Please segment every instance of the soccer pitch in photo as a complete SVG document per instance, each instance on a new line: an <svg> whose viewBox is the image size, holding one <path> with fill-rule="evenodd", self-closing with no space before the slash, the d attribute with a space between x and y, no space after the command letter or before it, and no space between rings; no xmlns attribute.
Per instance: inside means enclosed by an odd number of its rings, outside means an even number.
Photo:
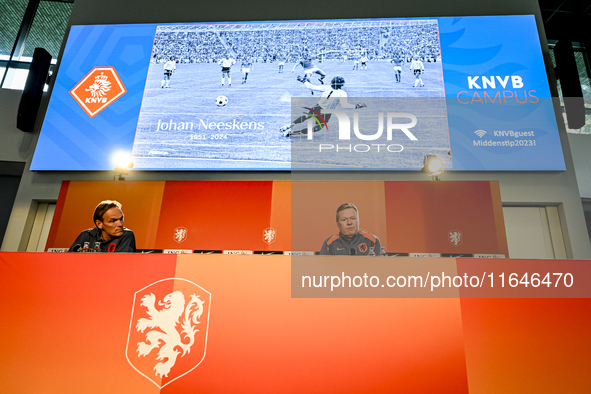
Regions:
<svg viewBox="0 0 591 394"><path fill-rule="evenodd" d="M290 44L291 51L262 58L260 54L249 58L246 50L232 46L230 32L223 36L218 33L194 31L188 25L180 34L178 26L169 28L175 33L168 32L165 25L157 35L142 102L133 149L134 168L151 169L289 169L293 167L292 137L285 135L281 128L291 123L292 98L308 97L312 100L321 99L323 91L313 91L296 78L308 76L309 83L318 86L331 86L331 82L336 76L344 78L342 89L353 104L356 97L372 98L405 97L444 97L441 59L436 57L423 60L424 71L420 76L423 86L417 81L411 67L412 55L402 59L400 82L396 79L394 65L385 50L361 47L343 49L343 45L333 48L325 43L320 53L299 42ZM259 43L277 39L277 31L260 30L267 24L253 24L243 34L257 35ZM202 45L200 50L186 49L189 34L202 34L217 40L216 44ZM382 48L396 46L384 31L373 31L373 45ZM395 162L395 167L416 167L416 159L403 158ZM311 59L317 71L305 73L302 59ZM442 140L436 143L439 148L449 150L449 139L446 128ZM422 21L436 32L431 34L431 40L438 42L435 22ZM364 68L358 58L369 50L373 51ZM221 59L228 59L229 73L222 73ZM283 30L281 34L302 34L302 29ZM319 136L335 131L337 126L314 133ZM347 29L348 34L359 33L361 29ZM326 27L322 34L335 33ZM388 21L397 26L405 21ZM371 167L373 163L367 162L362 167ZM313 35L318 29L305 31ZM250 70L246 75L244 62ZM200 57L192 57L191 53L198 53ZM280 71L280 61L286 63ZM184 52L174 49L180 45Z"/></svg>

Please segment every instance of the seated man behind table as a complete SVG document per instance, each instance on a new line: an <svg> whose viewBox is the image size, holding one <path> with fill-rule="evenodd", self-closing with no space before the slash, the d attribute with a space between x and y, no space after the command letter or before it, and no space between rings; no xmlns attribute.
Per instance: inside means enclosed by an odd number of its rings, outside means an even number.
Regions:
<svg viewBox="0 0 591 394"><path fill-rule="evenodd" d="M96 242L100 242L100 252L130 252L132 253L136 251L135 237L133 232L123 226L124 222L124 216L121 209L122 205L116 201L105 200L99 203L95 209L93 217L95 228L82 231L69 250L69 252L79 251L85 242L89 242L89 248L94 248Z"/></svg>
<svg viewBox="0 0 591 394"><path fill-rule="evenodd" d="M326 240L321 248L320 255L368 255L370 247L374 247L376 255L380 252L381 246L379 239L373 235L364 230L359 231L359 216L357 207L351 203L345 203L338 207L336 215L337 226L340 234L334 235Z"/></svg>

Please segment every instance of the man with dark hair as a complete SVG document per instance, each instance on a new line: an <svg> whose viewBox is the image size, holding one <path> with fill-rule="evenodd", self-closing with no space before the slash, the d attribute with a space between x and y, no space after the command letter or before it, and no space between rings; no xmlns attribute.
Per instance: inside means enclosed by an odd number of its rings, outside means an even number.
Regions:
<svg viewBox="0 0 591 394"><path fill-rule="evenodd" d="M85 230L77 237L68 252L78 252L88 241L90 249L94 249L95 243L99 242L100 248L100 252L130 252L132 253L136 251L135 237L133 232L123 226L124 222L124 216L121 209L122 205L118 201L106 200L99 203L94 210L93 219L96 228Z"/></svg>
<svg viewBox="0 0 591 394"><path fill-rule="evenodd" d="M325 240L320 251L320 255L368 255L372 247L376 255L380 252L381 246L379 239L365 230L359 230L359 216L357 207L351 203L346 203L339 206L336 212L336 222L339 230L339 234L334 235Z"/></svg>

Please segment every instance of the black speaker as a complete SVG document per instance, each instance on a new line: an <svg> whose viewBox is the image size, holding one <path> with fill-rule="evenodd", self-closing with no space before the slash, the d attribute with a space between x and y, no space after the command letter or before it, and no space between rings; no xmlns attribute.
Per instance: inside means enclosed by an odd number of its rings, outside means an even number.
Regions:
<svg viewBox="0 0 591 394"><path fill-rule="evenodd" d="M571 40L560 40L554 48L554 52L556 63L556 74L561 83L561 89L563 94L565 109L567 117L568 128L573 129L579 129L585 125L585 106L573 49Z"/></svg>
<svg viewBox="0 0 591 394"><path fill-rule="evenodd" d="M17 128L26 132L33 132L44 88L52 57L44 48L35 48L33 58L25 85L18 108L17 121Z"/></svg>

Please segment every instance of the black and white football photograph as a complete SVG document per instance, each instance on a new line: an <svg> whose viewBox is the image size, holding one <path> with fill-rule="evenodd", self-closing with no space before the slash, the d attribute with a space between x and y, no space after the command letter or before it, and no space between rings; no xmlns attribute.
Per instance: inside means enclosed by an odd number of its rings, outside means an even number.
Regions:
<svg viewBox="0 0 591 394"><path fill-rule="evenodd" d="M437 20L390 20L265 22L176 25L162 25L157 28L133 149L134 168L155 169L289 169L293 167L292 139L297 135L293 122L297 114L292 114L292 98L305 98L321 104L323 99L355 103L355 98L388 98L392 97L441 98L445 97ZM449 151L449 135L446 127L438 127L434 134L421 141L423 150L433 149ZM338 138L325 136L338 130L335 117L325 125L312 130L320 138ZM396 167L411 168L419 165L403 150L392 165ZM437 117L446 115L444 107ZM319 167L331 166L330 160ZM361 164L375 167L375 163Z"/></svg>

